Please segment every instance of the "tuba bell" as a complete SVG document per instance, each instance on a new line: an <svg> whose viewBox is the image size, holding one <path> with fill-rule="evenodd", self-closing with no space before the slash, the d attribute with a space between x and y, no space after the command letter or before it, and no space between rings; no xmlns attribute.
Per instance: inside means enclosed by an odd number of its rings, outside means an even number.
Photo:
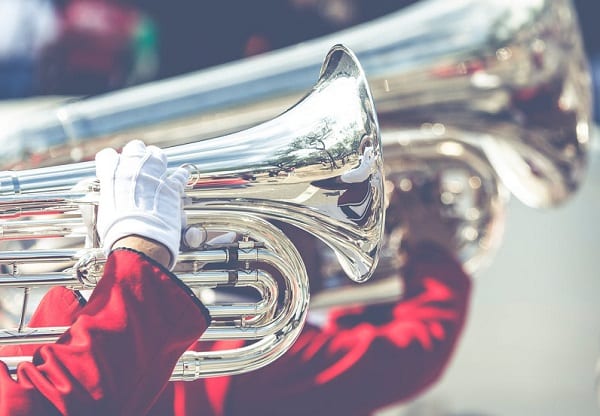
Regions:
<svg viewBox="0 0 600 416"><path fill-rule="evenodd" d="M329 50L316 85L297 104L273 119L237 133L166 148L170 169L185 164L194 172L186 190L184 206L187 226L183 233L182 250L174 270L183 282L196 290L215 287L247 287L261 295L256 303L218 304L208 306L213 322L200 340L241 339L252 343L244 348L214 352L186 352L174 370L172 380L193 380L202 377L243 373L264 366L281 356L293 343L303 326L309 301L308 280L302 258L293 243L271 221L281 221L303 229L318 238L335 253L343 269L353 281L362 282L369 279L377 266L384 225L383 159L378 122L366 78L353 53L341 44ZM93 288L102 273L104 261L94 230L94 209L98 196L94 162L79 163L0 173L0 228L3 242L72 241L66 248L10 250L0 252L4 272L0 278L0 288L24 288L25 299L31 289L60 285L79 290ZM0 344L47 342L55 339L67 328L26 328L22 316L18 328L0 329ZM215 242L209 235L233 233L232 241ZM14 366L22 357L6 360Z"/></svg>

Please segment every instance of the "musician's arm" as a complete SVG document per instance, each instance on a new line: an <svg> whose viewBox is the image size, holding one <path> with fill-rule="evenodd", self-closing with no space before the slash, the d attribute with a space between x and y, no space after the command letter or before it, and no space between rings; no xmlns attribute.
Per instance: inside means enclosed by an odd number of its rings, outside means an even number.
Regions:
<svg viewBox="0 0 600 416"><path fill-rule="evenodd" d="M337 313L335 321L322 329L307 327L289 352L273 364L248 376L234 377L227 403L229 414L276 414L297 415L346 414L368 414L383 406L409 399L426 389L440 377L454 350L465 321L470 293L470 281L454 258L436 245L421 244L413 249L410 257L405 299L397 304L367 307L364 311L346 310Z"/></svg>
<svg viewBox="0 0 600 416"><path fill-rule="evenodd" d="M64 290L55 291L55 300L60 299L70 310L62 316L66 322L71 314L75 320L71 327L56 344L44 345L35 351L33 362L19 365L16 382L9 376L4 365L0 365L0 415L48 415L52 414L121 415L143 414L152 404L168 380L176 361L191 343L196 340L206 328L210 319L207 310L181 283L173 274L156 262L143 254L129 249L118 249L110 255L104 274L86 306L80 309L74 297L69 298Z"/></svg>

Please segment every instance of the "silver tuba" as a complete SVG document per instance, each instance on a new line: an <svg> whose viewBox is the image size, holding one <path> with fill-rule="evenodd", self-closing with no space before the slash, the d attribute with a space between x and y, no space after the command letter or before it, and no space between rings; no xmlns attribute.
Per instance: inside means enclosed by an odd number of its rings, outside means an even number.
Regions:
<svg viewBox="0 0 600 416"><path fill-rule="evenodd" d="M187 228L184 232L182 250L174 270L182 281L194 288L219 287L247 287L261 295L258 302L208 305L214 321L200 340L241 339L252 343L244 348L209 353L186 352L175 369L172 380L193 380L197 378L246 372L268 364L280 356L292 345L304 323L309 299L308 279L302 259L293 243L271 221L280 221L301 228L319 239L332 250L351 279L360 282L368 280L376 268L383 234L384 208L382 149L377 119L366 78L353 52L338 44L329 51L317 83L296 105L273 119L243 131L166 149L171 168L185 164L195 172L186 192L185 209ZM0 278L0 287L29 289L59 285L77 289L93 288L102 273L104 258L86 224L85 218L92 218L97 198L94 162L82 162L66 165L0 173L0 228L3 242L60 240L74 242L63 248L0 251L0 262L6 271ZM0 330L0 344L46 342L56 339L66 328L28 328L21 323L18 327ZM207 236L229 232L235 236L232 242L216 242Z"/></svg>
<svg viewBox="0 0 600 416"><path fill-rule="evenodd" d="M361 61L371 87L382 132L386 175L399 188L408 182L417 187L421 179L436 173L454 180L441 181L437 197L447 201L443 215L456 224L457 256L472 273L488 263L502 237L506 188L526 204L536 207L554 206L567 200L576 190L585 176L589 143L591 100L588 67L582 50L577 18L569 0L466 0L458 2L423 0L386 16L340 32L291 47L182 76L93 98L68 100L52 109L28 114L19 122L8 123L0 134L3 150L0 161L4 168L22 168L85 160L105 146L119 147L134 137L163 146L175 146L240 130L272 118L297 101L312 82L323 55L332 43L341 42L351 47ZM395 267L395 256L386 254L397 251L388 234L377 274Z"/></svg>
<svg viewBox="0 0 600 416"><path fill-rule="evenodd" d="M331 35L265 54L174 78L82 100L75 99L46 110L29 113L19 121L7 123L0 135L0 165L6 168L26 168L85 160L105 146L119 147L134 137L162 146L178 145L243 129L273 117L298 100L311 83L321 57L332 43L342 42L350 46L360 59L368 78L376 105L386 153L398 155L396 140L386 136L400 136L415 150L424 140L457 141L478 152L498 178L499 195L505 187L522 202L535 207L559 205L573 194L585 176L589 143L591 100L589 73L582 48L577 18L569 0L467 0L456 3L439 0L422 0L394 13ZM482 215L488 222L467 220L457 225L458 257L470 264L485 264L484 257L492 257L495 245L484 241L498 241L503 223L499 201L495 196L487 203ZM404 174L400 160L387 156L386 171ZM477 237L464 239L460 230L475 226ZM438 161L436 146L423 145L434 153L430 157ZM429 163L426 169L435 171L436 165Z"/></svg>

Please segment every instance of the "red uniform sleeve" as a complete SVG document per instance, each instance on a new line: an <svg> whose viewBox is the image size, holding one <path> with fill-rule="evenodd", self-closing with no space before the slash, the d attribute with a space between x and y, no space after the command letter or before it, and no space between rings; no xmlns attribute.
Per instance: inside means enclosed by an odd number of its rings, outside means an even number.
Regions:
<svg viewBox="0 0 600 416"><path fill-rule="evenodd" d="M451 357L465 321L471 285L469 278L455 260L435 245L421 245L410 253L405 282L405 297L397 304L369 306L361 310L347 309L332 313L330 323L322 328L307 326L291 349L281 358L272 364L249 374L233 377L227 398L225 414L230 415L254 414L269 415L367 415L384 406L407 400L420 393L439 378Z"/></svg>
<svg viewBox="0 0 600 416"><path fill-rule="evenodd" d="M19 349L4 347L0 355L20 354L34 348L33 362L19 364L16 380L11 378L4 363L0 364L0 415L143 415L165 386L179 357L207 328L210 318L207 310L175 276L150 259L132 250L118 249L109 256L103 277L84 308L80 308L74 296L68 297L65 289L54 291L49 303L44 302L36 312L37 326L42 325L44 305L65 306L64 325L72 316L75 320L69 330L54 344Z"/></svg>

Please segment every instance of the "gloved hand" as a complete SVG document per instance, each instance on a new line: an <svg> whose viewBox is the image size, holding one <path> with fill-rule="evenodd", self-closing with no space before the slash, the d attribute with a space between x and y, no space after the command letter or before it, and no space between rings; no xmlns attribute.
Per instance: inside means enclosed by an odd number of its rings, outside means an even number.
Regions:
<svg viewBox="0 0 600 416"><path fill-rule="evenodd" d="M171 254L170 269L174 267L179 250L183 214L182 207L183 192L190 173L183 167L179 167L171 175L167 175L167 159L162 150L154 146L147 146L138 139L128 143L119 155L113 148L104 149L96 154L96 175L100 183L100 198L97 221L97 229L103 249L108 254L116 241L129 235L137 235L151 239L165 246Z"/></svg>

